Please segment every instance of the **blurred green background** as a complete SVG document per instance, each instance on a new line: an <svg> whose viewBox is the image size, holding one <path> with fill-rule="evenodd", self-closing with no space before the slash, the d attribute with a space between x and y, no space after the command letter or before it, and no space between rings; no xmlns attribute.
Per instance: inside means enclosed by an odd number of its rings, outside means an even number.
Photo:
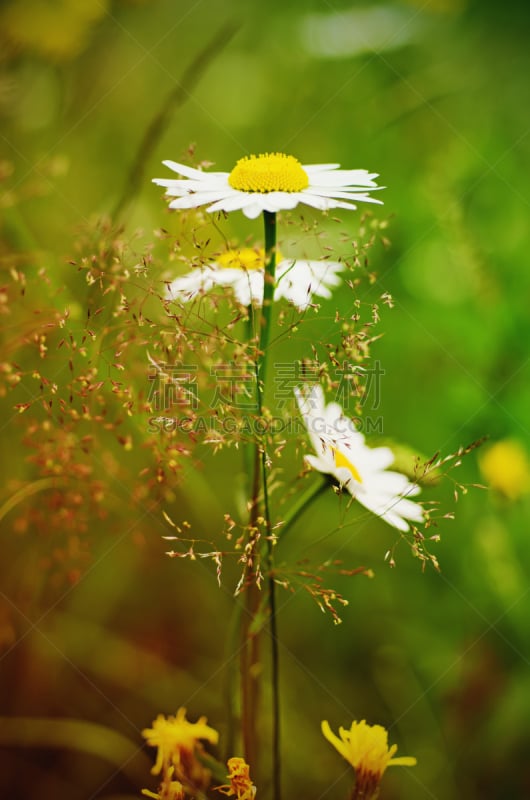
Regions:
<svg viewBox="0 0 530 800"><path fill-rule="evenodd" d="M380 172L391 247L374 246L369 266L379 274L375 292L391 291L396 308L385 311L374 353L385 370L380 396L385 436L424 454L448 453L485 435L509 444L485 462L489 444L465 458L457 477L465 483L492 483L491 492L473 489L458 501L456 521L443 521L441 543L432 545L443 571L422 570L405 545L397 547L395 570L382 560L397 539L392 528L364 516L360 527L326 536L340 521L345 510L331 493L292 532L288 553L321 561L330 555L374 569L375 578L337 579L336 586L350 601L341 626L333 626L304 593L281 595L280 614L286 796L345 797L351 778L318 730L323 718L335 728L361 718L386 725L401 754L418 757L416 769L386 774L382 798L482 799L530 798L530 668L528 506L530 283L528 244L530 137L528 98L530 8L525 0L411 0L400 2L215 2L211 0L7 0L0 8L2 66L0 76L2 215L2 447L0 639L1 654L0 797L42 800L135 797L142 786L154 787L140 733L158 713L174 713L181 704L223 732L223 669L226 632L233 604L230 573L219 591L211 563L167 559L163 509L176 521L186 518L210 540L222 529L222 513L235 509L239 453L230 451L215 459L204 449L188 460L164 441L146 445L146 415L127 415L127 385L147 393L146 342L113 325L112 305L96 318L103 301L86 283L86 269L135 274L144 262L152 285L173 274L161 228L177 237L180 226L149 179L165 175L162 159L209 161L226 171L247 152L284 151L306 163L335 162ZM14 405L63 397L84 381L76 363L84 357L109 379L108 403L74 426L57 400L19 412ZM140 192L126 188L142 139L172 92L172 106L136 176ZM261 237L260 226L236 214L218 224L226 236ZM342 295L324 304L306 340L327 336L335 302L348 311ZM359 215L343 212L341 230L356 236ZM424 490L425 499L450 500L450 485ZM70 730L35 718L93 723ZM86 309L91 307L95 339L87 335ZM257 796L270 795L264 782Z"/></svg>

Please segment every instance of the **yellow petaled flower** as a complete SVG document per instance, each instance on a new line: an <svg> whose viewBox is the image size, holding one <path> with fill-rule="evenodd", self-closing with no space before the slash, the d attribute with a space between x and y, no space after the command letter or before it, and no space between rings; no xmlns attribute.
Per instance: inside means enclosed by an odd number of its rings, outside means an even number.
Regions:
<svg viewBox="0 0 530 800"><path fill-rule="evenodd" d="M388 735L386 729L379 725L368 725L365 720L353 722L349 730L339 727L340 738L333 733L327 721L322 722L322 732L325 737L350 764L354 768L356 776L355 792L354 797L362 798L366 800L376 796L381 779L387 767L399 765L406 766L413 766L418 762L412 757L393 757L397 749L397 745L388 746Z"/></svg>
<svg viewBox="0 0 530 800"><path fill-rule="evenodd" d="M480 458L480 468L486 480L490 486L511 500L516 500L530 491L530 466L527 454L524 448L517 440L503 440L492 445Z"/></svg>
<svg viewBox="0 0 530 800"><path fill-rule="evenodd" d="M237 757L233 757L228 760L227 764L229 771L228 777L230 784L215 787L215 789L229 796L235 796L237 800L253 800L256 793L256 788L250 778L250 772L249 767L243 758Z"/></svg>
<svg viewBox="0 0 530 800"><path fill-rule="evenodd" d="M167 296L172 300L187 302L217 287L223 287L232 291L237 301L243 305L262 304L264 292L264 249L242 248L229 250L216 257L215 261L204 267L197 267L186 274L176 278L168 287ZM341 283L337 274L343 270L343 263L328 261L312 261L297 259L281 259L278 253L278 263L276 268L274 296L275 301L283 298L295 306L301 311L305 310L311 305L313 297L330 298L332 289Z"/></svg>
<svg viewBox="0 0 530 800"><path fill-rule="evenodd" d="M164 773L164 782L167 784L173 775L186 785L201 787L207 785L209 778L209 773L196 757L202 752L201 739L217 745L219 733L207 725L206 717L202 717L195 723L189 722L186 718L186 708L180 708L175 716L164 717L160 714L153 723L152 728L145 729L142 734L149 745L158 748L156 761L152 770L153 774Z"/></svg>
<svg viewBox="0 0 530 800"><path fill-rule="evenodd" d="M294 209L300 203L322 210L337 208L356 209L355 201L378 203L382 202L370 196L369 192L381 189L373 180L379 176L362 169L341 170L337 164L302 165L294 156L281 153L267 153L248 156L239 160L231 172L204 172L170 160L162 162L182 177L178 179L154 179L154 183L166 187L166 195L172 199L169 208L182 209L206 206L209 212L241 210L249 219L257 218L262 211L275 212Z"/></svg>
<svg viewBox="0 0 530 800"><path fill-rule="evenodd" d="M146 789L142 789L142 794L147 797L151 798L154 800L185 800L185 793L184 788L179 781L163 781L157 793L152 792Z"/></svg>

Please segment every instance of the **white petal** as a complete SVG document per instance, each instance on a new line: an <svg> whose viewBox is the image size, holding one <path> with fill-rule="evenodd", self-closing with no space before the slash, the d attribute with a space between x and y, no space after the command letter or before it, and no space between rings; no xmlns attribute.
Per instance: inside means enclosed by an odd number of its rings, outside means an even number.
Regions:
<svg viewBox="0 0 530 800"><path fill-rule="evenodd" d="M314 412L322 414L325 406L325 402L323 390L320 384L314 384L308 391L306 386L302 389L298 388L295 389L295 395L301 412L304 416Z"/></svg>
<svg viewBox="0 0 530 800"><path fill-rule="evenodd" d="M409 525L392 509L391 505L381 503L380 498L364 492L359 492L356 496L357 501L370 511L384 520L394 527L405 532L409 529Z"/></svg>
<svg viewBox="0 0 530 800"><path fill-rule="evenodd" d="M422 506L415 502L400 497L395 504L392 510L407 519L418 522L422 522L424 519L424 510Z"/></svg>
<svg viewBox="0 0 530 800"><path fill-rule="evenodd" d="M305 455L304 458L307 463L314 469L324 474L331 474L333 465L328 461L326 459L310 455Z"/></svg>
<svg viewBox="0 0 530 800"><path fill-rule="evenodd" d="M207 198L205 201L203 193L195 193L193 194L189 194L175 198L169 204L169 208L176 209L184 209L198 207L206 204L210 202Z"/></svg>
<svg viewBox="0 0 530 800"><path fill-rule="evenodd" d="M378 177L378 173L370 173L365 170L360 169L358 170L339 170L327 172L321 172L316 175L314 180L309 182L313 186L340 186L345 188L353 185L368 186L375 189L376 185L374 179Z"/></svg>
<svg viewBox="0 0 530 800"><path fill-rule="evenodd" d="M242 209L243 213L247 218L251 219L255 219L261 214L263 209L259 203L252 201L245 205Z"/></svg>
<svg viewBox="0 0 530 800"><path fill-rule="evenodd" d="M183 301L188 301L193 299L197 294L207 292L213 287L214 283L208 271L200 269L194 269L188 274L178 277L168 286L167 295L170 299L179 299Z"/></svg>
<svg viewBox="0 0 530 800"><path fill-rule="evenodd" d="M403 532L407 532L410 528L410 526L405 519L401 518L398 514L392 511L386 511L380 515L382 519L392 526L399 530Z"/></svg>
<svg viewBox="0 0 530 800"><path fill-rule="evenodd" d="M382 470L393 464L395 459L394 454L389 447L370 448L371 456L371 467L375 469L380 469Z"/></svg>
<svg viewBox="0 0 530 800"><path fill-rule="evenodd" d="M227 212L235 210L239 210L244 206L247 201L245 194L238 191L232 190L233 193L225 193L225 196L218 201L208 207L208 212L225 211Z"/></svg>
<svg viewBox="0 0 530 800"><path fill-rule="evenodd" d="M317 297L321 297L325 299L328 299L332 297L332 293L323 283L319 283L315 287L311 287L311 293Z"/></svg>
<svg viewBox="0 0 530 800"><path fill-rule="evenodd" d="M308 176L309 177L314 174L319 173L326 172L332 170L336 170L340 168L340 164L315 164L311 165L302 165L302 167Z"/></svg>
<svg viewBox="0 0 530 800"><path fill-rule="evenodd" d="M345 431L343 430L343 426L340 426L340 434L338 422L346 421L344 415L342 407L337 402L329 402L322 411L327 425L335 431L340 437L344 436Z"/></svg>
<svg viewBox="0 0 530 800"><path fill-rule="evenodd" d="M221 176L228 180L229 173L223 172L206 172L169 160L161 162L170 169L188 178L203 181L212 178L219 178Z"/></svg>
<svg viewBox="0 0 530 800"><path fill-rule="evenodd" d="M305 189L302 193L303 196L302 201L305 205L324 211L328 210L334 206L333 202L328 198L322 197L318 195L314 195L308 194Z"/></svg>
<svg viewBox="0 0 530 800"><path fill-rule="evenodd" d="M262 194L262 206L264 210L275 212L283 210L293 210L303 199L300 192L271 192Z"/></svg>
<svg viewBox="0 0 530 800"><path fill-rule="evenodd" d="M353 199L360 199L361 195L363 198L366 194L365 190L361 187L354 187L350 190L345 190L341 187L341 189L316 186L314 187L310 186L303 191L304 197L308 195L348 200ZM377 189L383 187L376 187L371 191L377 191Z"/></svg>
<svg viewBox="0 0 530 800"><path fill-rule="evenodd" d="M212 178L208 180L197 181L192 179L157 178L152 181L158 185L163 185L182 192L209 191L216 191L220 189L231 189L230 185L225 178Z"/></svg>
<svg viewBox="0 0 530 800"><path fill-rule="evenodd" d="M359 202L367 202L375 204L384 204L383 201L363 193L364 194L352 194L350 198ZM335 207L349 208L353 205L351 203L337 202Z"/></svg>
<svg viewBox="0 0 530 800"><path fill-rule="evenodd" d="M179 186L172 185L167 187L166 192L166 197L181 197L191 195L195 197L200 197L204 203L212 202L225 196L229 196L233 190L229 187L223 186L222 185L217 188L194 190L189 185L181 187Z"/></svg>
<svg viewBox="0 0 530 800"><path fill-rule="evenodd" d="M413 492L414 488L405 475L392 471L383 470L371 474L370 479L370 483L374 490L378 491L384 494L397 496L407 494L409 490Z"/></svg>
<svg viewBox="0 0 530 800"><path fill-rule="evenodd" d="M264 285L264 277L262 271L255 270L253 271L240 271L240 275L237 281L232 284L237 299L242 305L249 306L253 302L257 302L262 303L263 299Z"/></svg>
<svg viewBox="0 0 530 800"><path fill-rule="evenodd" d="M275 293L275 298L279 298L283 297L295 305L300 309L306 308L311 299L311 273L307 266L306 262L281 262L277 273L278 275L277 285Z"/></svg>

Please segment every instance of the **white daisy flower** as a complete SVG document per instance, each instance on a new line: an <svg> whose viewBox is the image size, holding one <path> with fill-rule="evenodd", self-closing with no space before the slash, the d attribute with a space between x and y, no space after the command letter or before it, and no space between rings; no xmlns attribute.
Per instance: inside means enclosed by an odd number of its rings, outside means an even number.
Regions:
<svg viewBox="0 0 530 800"><path fill-rule="evenodd" d="M389 447L370 448L365 443L364 437L355 427L353 421L345 417L341 406L334 402L326 405L321 385L316 385L310 388L295 390L297 402L312 443L317 455L308 455L304 458L310 466L322 473L332 475L360 504L402 532L410 529L407 520L420 523L424 520L424 512L421 506L409 499L420 492L420 487L408 481L407 477L400 473L386 470L394 462L394 455Z"/></svg>
<svg viewBox="0 0 530 800"><path fill-rule="evenodd" d="M208 212L241 210L249 219L257 218L262 211L274 212L293 209L300 203L322 210L337 208L355 209L357 201L375 203L383 202L370 196L368 192L380 189L373 180L379 175L362 169L342 170L339 164L302 165L295 157L280 153L249 155L239 160L231 172L206 172L169 160L162 163L183 177L176 179L154 179L154 183L166 187L166 196L175 198L168 204L171 209L185 209L206 205Z"/></svg>
<svg viewBox="0 0 530 800"><path fill-rule="evenodd" d="M332 295L331 290L342 283L338 273L345 269L341 262L296 260L283 260L277 265L276 272L274 299L278 300L282 297L302 311L307 309L311 303L313 296L329 299Z"/></svg>
<svg viewBox="0 0 530 800"><path fill-rule="evenodd" d="M177 278L168 286L168 298L187 302L217 286L230 287L239 303L248 306L253 303L259 305L263 302L264 286L264 250L243 248L238 250L230 250L218 256L215 262L205 267L197 267L187 274ZM310 305L313 297L331 298L331 289L340 284L339 272L345 267L340 262L284 259L279 261L276 268L274 300L284 298L302 311Z"/></svg>

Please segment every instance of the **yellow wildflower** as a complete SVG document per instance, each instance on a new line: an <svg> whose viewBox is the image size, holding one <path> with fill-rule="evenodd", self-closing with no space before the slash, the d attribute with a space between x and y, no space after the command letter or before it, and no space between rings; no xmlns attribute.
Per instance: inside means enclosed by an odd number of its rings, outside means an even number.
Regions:
<svg viewBox="0 0 530 800"><path fill-rule="evenodd" d="M350 764L355 769L356 781L353 797L365 800L376 797L381 779L387 767L394 765L413 766L417 763L414 757L393 757L397 749L397 745L388 746L388 734L385 728L379 725L368 725L364 719L360 722L354 721L349 730L339 728L340 739L333 733L327 721L322 721L322 732L325 737Z"/></svg>
<svg viewBox="0 0 530 800"><path fill-rule="evenodd" d="M163 780L159 787L159 792L154 793L146 789L142 789L142 794L147 797L152 798L152 800L185 800L185 793L183 785L178 781L172 781L169 776L168 780Z"/></svg>
<svg viewBox="0 0 530 800"><path fill-rule="evenodd" d="M490 486L502 494L510 500L516 500L530 491L530 465L527 454L524 448L518 441L506 439L497 442L487 449L480 459L480 467L483 475Z"/></svg>
<svg viewBox="0 0 530 800"><path fill-rule="evenodd" d="M243 758L237 757L233 757L228 760L227 764L229 771L228 777L230 784L214 787L219 791L228 796L235 796L237 800L253 800L256 793L256 788L250 778L250 768Z"/></svg>
<svg viewBox="0 0 530 800"><path fill-rule="evenodd" d="M162 785L167 787L171 782L173 775L188 788L201 790L209 785L210 773L201 763L198 757L203 751L201 739L217 745L219 733L207 725L206 717L202 717L195 723L189 722L186 718L186 708L180 708L175 716L166 717L160 714L151 727L144 730L142 734L149 745L158 748L155 765L151 770L153 774L163 773ZM161 797L177 798L178 794L168 794ZM176 792L178 787L173 787Z"/></svg>

